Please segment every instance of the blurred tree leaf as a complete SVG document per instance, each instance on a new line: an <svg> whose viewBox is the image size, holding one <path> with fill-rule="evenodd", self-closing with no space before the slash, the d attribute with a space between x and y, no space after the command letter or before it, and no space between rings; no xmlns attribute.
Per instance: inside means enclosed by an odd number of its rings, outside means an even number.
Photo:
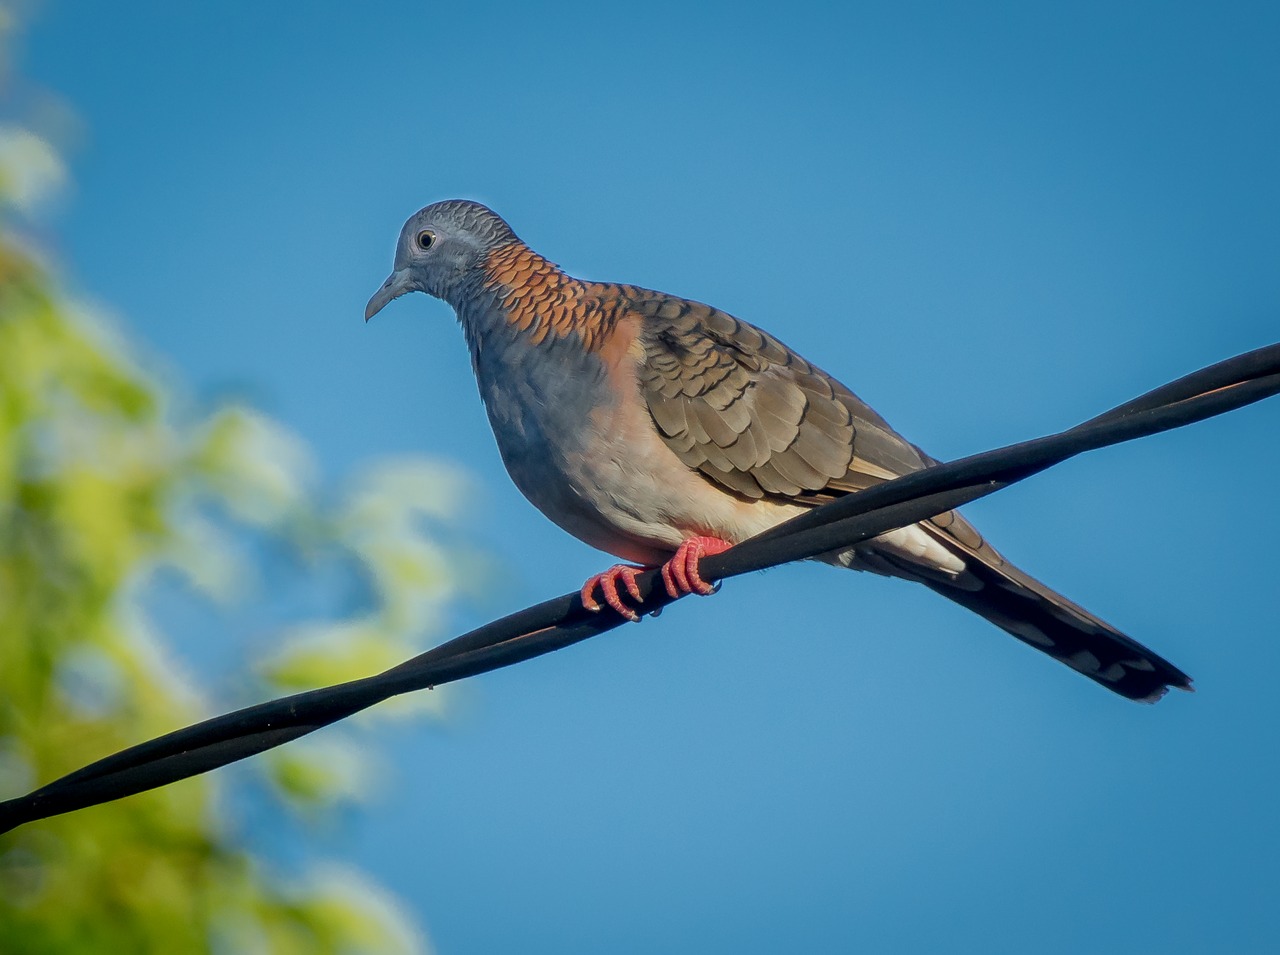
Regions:
<svg viewBox="0 0 1280 955"><path fill-rule="evenodd" d="M462 481L446 468L408 460L372 467L342 500L327 505L315 490L315 468L303 442L278 423L244 406L223 408L198 421L176 420L170 396L132 361L118 338L60 293L58 282L21 236L21 221L67 177L55 149L19 126L0 126L0 783L0 796L12 796L111 752L194 720L210 710L143 608L142 594L161 571L189 581L199 593L227 602L245 593L249 559L265 560L266 548L238 546L238 534L312 553L339 554L342 573L359 580L370 595L349 618L297 623L274 644L285 648L259 669L264 689L299 688L368 674L410 654L453 590L448 557L425 533L426 523L450 513ZM317 953L422 951L426 940L384 892L351 871L326 869L286 882L242 845L218 818L219 779L207 776L0 836L0 948L6 953L132 952ZM369 776L366 753L338 731L260 762L286 807L305 816L337 800L358 797ZM0 2L0 34L15 20ZM306 574L304 559L287 572Z"/></svg>

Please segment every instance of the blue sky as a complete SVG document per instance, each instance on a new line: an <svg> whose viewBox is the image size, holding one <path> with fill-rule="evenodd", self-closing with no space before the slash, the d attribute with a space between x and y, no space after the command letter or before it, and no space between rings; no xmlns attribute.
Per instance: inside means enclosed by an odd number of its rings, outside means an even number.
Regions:
<svg viewBox="0 0 1280 955"><path fill-rule="evenodd" d="M71 158L76 184L54 229L73 280L204 395L246 394L304 435L336 478L374 456L418 452L462 462L475 482L461 526L497 562L491 596L456 612L457 630L572 588L610 561L564 535L525 503L503 474L450 311L421 295L398 302L365 327L362 306L387 273L399 224L426 202L459 195L489 202L537 249L581 276L642 284L713 303L768 329L845 381L932 455L951 458L1068 426L1193 368L1280 339L1280 13L1274 5L1161 3L744 5L314 4L81 4L48 0L28 34L22 70L72 103L84 122ZM1188 670L1199 690L1144 708L1112 696L920 588L805 564L729 583L714 600L687 600L656 620L471 683L452 722L394 729L389 791L331 828L316 850L364 864L404 899L443 951L1262 952L1278 945L1277 586L1277 401L1199 426L1078 459L967 509L1007 556Z"/></svg>

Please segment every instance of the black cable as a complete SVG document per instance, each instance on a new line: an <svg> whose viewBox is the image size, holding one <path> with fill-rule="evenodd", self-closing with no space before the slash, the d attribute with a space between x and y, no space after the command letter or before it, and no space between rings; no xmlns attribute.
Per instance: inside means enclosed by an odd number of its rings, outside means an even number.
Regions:
<svg viewBox="0 0 1280 955"><path fill-rule="evenodd" d="M557 597L482 626L377 675L266 702L198 723L116 753L24 795L0 803L0 834L28 822L106 802L194 776L286 743L391 697L477 675L557 650L619 626L625 619L608 608L596 614L583 609L576 592ZM1069 430L928 468L828 503L700 563L702 576L714 581L843 548L971 502L1083 452L1176 428L1234 409L1280 392L1280 343L1220 362L1163 386ZM650 613L671 602L655 569L639 576L640 612Z"/></svg>

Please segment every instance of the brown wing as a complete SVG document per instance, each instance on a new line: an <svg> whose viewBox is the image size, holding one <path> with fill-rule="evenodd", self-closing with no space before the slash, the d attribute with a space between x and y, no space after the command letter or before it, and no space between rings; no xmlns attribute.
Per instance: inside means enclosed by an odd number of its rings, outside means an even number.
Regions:
<svg viewBox="0 0 1280 955"><path fill-rule="evenodd" d="M641 391L664 440L686 464L701 471L708 479L747 498L780 497L801 504L815 504L936 463L894 432L886 422L848 389L762 331L707 306L637 290L633 304L647 318L640 338L645 350L639 373ZM1172 664L1007 562L961 515L952 510L922 523L923 529L965 562L965 571L955 575L887 548L863 547L857 554L860 568L915 580L987 618L1016 637L1124 696L1142 700L1157 700L1169 685L1188 688L1191 680Z"/></svg>
<svg viewBox="0 0 1280 955"><path fill-rule="evenodd" d="M631 305L646 317L641 337L646 354L639 370L641 391L664 440L684 462L726 488L751 499L773 496L817 503L923 467L927 458L893 431L882 418L844 386L759 329L707 306L653 293L639 293Z"/></svg>
<svg viewBox="0 0 1280 955"><path fill-rule="evenodd" d="M647 318L641 338L646 353L639 372L642 393L664 440L686 464L701 471L708 479L747 498L781 497L797 503L815 504L933 464L933 460L905 441L848 389L762 331L710 307L643 292L635 304ZM1132 699L1155 701L1171 686L1190 688L1190 679L1172 664L1007 562L962 516L952 510L922 523L922 528L966 563L964 572L953 575L888 548L869 547L858 550L858 567L915 580L983 616L1022 641L1067 664L1110 689Z"/></svg>
<svg viewBox="0 0 1280 955"><path fill-rule="evenodd" d="M723 487L751 499L782 497L794 503L815 505L919 469L936 462L897 434L883 419L849 389L760 329L711 307L652 292L633 290L632 306L646 317L641 337L646 354L639 370L640 388L662 437L683 461ZM1006 562L959 512L949 511L927 522L940 537L954 539L960 549L999 569ZM866 569L915 578L923 569L901 561L901 566L877 566L878 557L867 556Z"/></svg>

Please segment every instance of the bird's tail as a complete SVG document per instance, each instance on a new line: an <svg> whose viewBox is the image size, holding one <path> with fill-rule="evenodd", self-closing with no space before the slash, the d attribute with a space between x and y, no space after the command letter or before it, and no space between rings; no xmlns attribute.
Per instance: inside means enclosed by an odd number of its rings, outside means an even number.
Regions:
<svg viewBox="0 0 1280 955"><path fill-rule="evenodd" d="M1174 665L1006 561L955 511L916 526L966 565L960 575L925 571L918 563L905 561L899 556L878 551L871 567L864 559L857 562L871 570L917 580L943 596L979 614L1018 639L1069 666L1112 691L1135 701L1156 702L1172 687L1191 691L1191 679Z"/></svg>

